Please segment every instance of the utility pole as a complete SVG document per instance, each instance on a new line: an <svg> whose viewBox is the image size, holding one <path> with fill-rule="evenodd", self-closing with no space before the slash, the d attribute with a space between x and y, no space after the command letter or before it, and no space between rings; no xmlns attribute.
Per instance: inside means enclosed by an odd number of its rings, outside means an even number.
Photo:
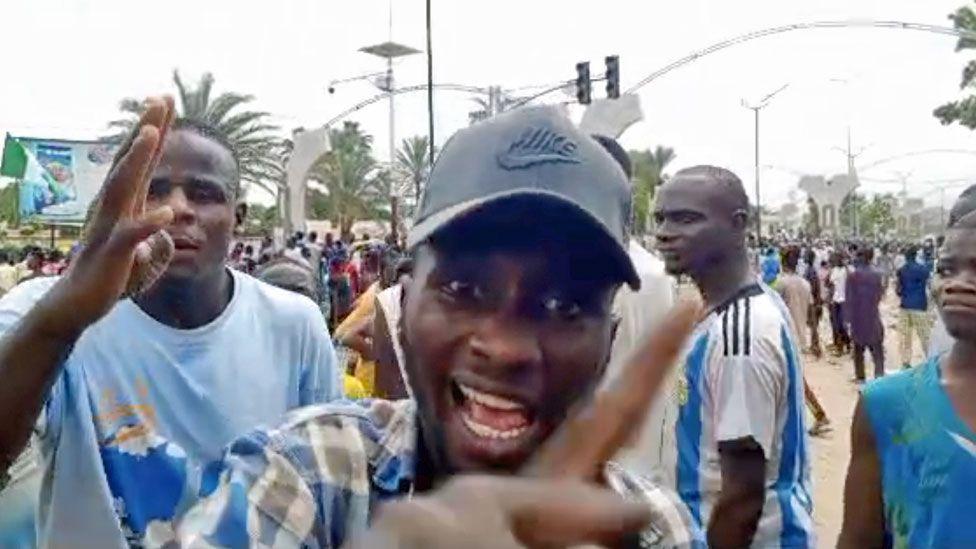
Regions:
<svg viewBox="0 0 976 549"><path fill-rule="evenodd" d="M852 179L854 184L851 194L853 204L852 211L853 235L856 239L859 235L859 229L858 208L856 190L859 182L855 165L856 159L862 155L868 147L861 147L856 154L853 150L852 131L850 125L847 128L847 143L846 148L834 147L834 149L846 155L847 161L847 167L848 177Z"/></svg>
<svg viewBox="0 0 976 549"><path fill-rule="evenodd" d="M750 105L744 98L741 102L742 106L753 111L755 123L754 135L755 141L754 147L755 155L755 161L754 165L755 171L756 216L756 238L758 242L762 235L761 214L762 205L760 191L760 155L759 151L760 111L766 107L775 96L786 89L791 84L787 83L764 97L756 105Z"/></svg>

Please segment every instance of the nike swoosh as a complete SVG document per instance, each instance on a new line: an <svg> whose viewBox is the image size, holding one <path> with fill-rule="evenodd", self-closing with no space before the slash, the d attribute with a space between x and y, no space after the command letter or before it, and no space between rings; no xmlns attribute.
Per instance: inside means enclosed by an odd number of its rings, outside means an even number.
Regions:
<svg viewBox="0 0 976 549"><path fill-rule="evenodd" d="M568 163L575 164L580 163L580 158L557 153L519 154L510 152L498 155L498 162L502 167L511 169L518 168L524 168L543 163Z"/></svg>

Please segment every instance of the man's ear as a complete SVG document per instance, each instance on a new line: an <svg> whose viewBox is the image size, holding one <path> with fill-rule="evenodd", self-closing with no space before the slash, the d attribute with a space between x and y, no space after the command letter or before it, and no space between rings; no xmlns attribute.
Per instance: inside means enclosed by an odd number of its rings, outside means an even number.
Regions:
<svg viewBox="0 0 976 549"><path fill-rule="evenodd" d="M242 227L247 216L248 210L248 206L245 202L241 202L236 205L235 210L235 228L239 228Z"/></svg>

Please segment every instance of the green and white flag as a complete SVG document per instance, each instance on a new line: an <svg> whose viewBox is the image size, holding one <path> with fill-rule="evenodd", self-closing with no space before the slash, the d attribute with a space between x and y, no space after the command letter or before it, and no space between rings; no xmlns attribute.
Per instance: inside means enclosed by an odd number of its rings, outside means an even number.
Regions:
<svg viewBox="0 0 976 549"><path fill-rule="evenodd" d="M55 179L38 161L32 152L18 140L7 134L4 143L2 162L0 166L0 174L20 180L29 181L35 183L47 182L48 185L57 185Z"/></svg>

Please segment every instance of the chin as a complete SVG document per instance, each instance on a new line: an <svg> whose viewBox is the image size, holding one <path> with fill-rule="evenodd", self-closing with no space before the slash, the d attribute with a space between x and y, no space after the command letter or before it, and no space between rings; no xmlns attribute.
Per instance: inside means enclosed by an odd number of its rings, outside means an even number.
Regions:
<svg viewBox="0 0 976 549"><path fill-rule="evenodd" d="M976 315L960 314L943 311L942 316L947 331L955 340L970 341L976 341Z"/></svg>
<svg viewBox="0 0 976 549"><path fill-rule="evenodd" d="M664 264L666 274L673 276L677 276L681 275L686 274L687 270L684 266L679 263L675 262L669 262L665 261L665 266Z"/></svg>

